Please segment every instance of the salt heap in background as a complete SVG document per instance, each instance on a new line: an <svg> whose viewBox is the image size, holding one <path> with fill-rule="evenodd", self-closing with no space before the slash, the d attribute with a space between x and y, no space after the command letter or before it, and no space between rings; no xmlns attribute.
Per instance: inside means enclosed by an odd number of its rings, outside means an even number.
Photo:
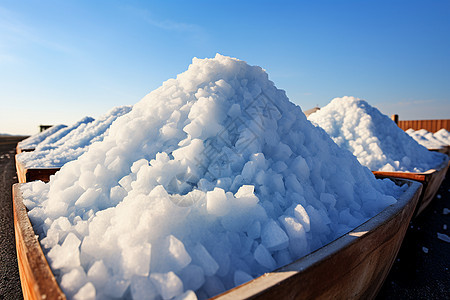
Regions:
<svg viewBox="0 0 450 300"><path fill-rule="evenodd" d="M88 117L84 118L70 127L63 128L52 135L48 136L45 140L38 144L33 152L23 152L16 157L27 168L33 168L48 167L59 168L68 162L74 160L87 151L89 146L95 142L102 141L104 137L107 133L112 123L119 117L127 113L131 110L132 106L120 106L112 109L107 113L95 120Z"/></svg>
<svg viewBox="0 0 450 300"><path fill-rule="evenodd" d="M440 153L432 152L419 144L401 129L388 117L375 108L369 105L366 101L352 97L334 98L329 104L307 118L325 130L337 144L353 153L362 165L366 166L373 171L397 171L422 172L439 166L444 160L446 156Z"/></svg>
<svg viewBox="0 0 450 300"><path fill-rule="evenodd" d="M433 134L433 136L447 145L450 145L450 132L443 128Z"/></svg>
<svg viewBox="0 0 450 300"><path fill-rule="evenodd" d="M439 149L448 145L445 143L434 136L433 133L423 129L417 130L409 129L405 131L409 136L410 136L417 142L428 149Z"/></svg>
<svg viewBox="0 0 450 300"><path fill-rule="evenodd" d="M37 145L43 141L49 136L53 134L66 127L68 126L61 124L57 125L55 125L37 134L33 135L28 138L23 140L18 143L19 148L24 150L35 149Z"/></svg>
<svg viewBox="0 0 450 300"><path fill-rule="evenodd" d="M203 298L210 297L290 262L326 244L370 218L392 203L404 190L388 180L376 180L368 169L361 166L351 153L338 147L323 130L309 123L299 107L290 102L283 91L276 88L262 69L232 58L218 55L212 59L194 59L187 71L168 81L137 103L130 112L115 121L103 141L92 145L87 152L76 160L68 163L46 184L39 182L24 185L22 189L30 217L52 268L63 290L69 298L80 299L117 297L148 298Z"/></svg>

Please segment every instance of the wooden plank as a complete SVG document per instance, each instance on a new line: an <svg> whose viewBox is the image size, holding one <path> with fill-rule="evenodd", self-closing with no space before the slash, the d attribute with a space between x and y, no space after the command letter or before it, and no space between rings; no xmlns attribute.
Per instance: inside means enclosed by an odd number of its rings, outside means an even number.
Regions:
<svg viewBox="0 0 450 300"><path fill-rule="evenodd" d="M400 178L412 180L419 182L423 184L423 189L419 199L419 203L415 212L414 216L418 216L429 204L432 200L436 194L441 184L444 179L450 164L448 156L436 169L431 169L425 172L420 173L402 172L394 172L372 171L372 173L378 177L384 178L388 177L395 178Z"/></svg>
<svg viewBox="0 0 450 300"><path fill-rule="evenodd" d="M263 275L247 283L215 297L214 299L370 299L374 298L386 277L397 254L417 203L422 186L417 182L402 179L398 182L408 183L409 187L407 191L397 202L386 209L376 216L347 234L314 252L288 265L277 270Z"/></svg>
<svg viewBox="0 0 450 300"><path fill-rule="evenodd" d="M20 190L20 183L13 185L13 200L14 222L16 245L20 278L24 299L67 299L59 287L46 260L28 217L26 209L23 203L23 199Z"/></svg>
<svg viewBox="0 0 450 300"><path fill-rule="evenodd" d="M17 154L15 159L16 165L16 170L18 177L19 184L20 183L31 182L36 180L40 180L44 182L48 182L50 180L50 176L55 174L56 172L60 170L60 168L26 168L17 158Z"/></svg>

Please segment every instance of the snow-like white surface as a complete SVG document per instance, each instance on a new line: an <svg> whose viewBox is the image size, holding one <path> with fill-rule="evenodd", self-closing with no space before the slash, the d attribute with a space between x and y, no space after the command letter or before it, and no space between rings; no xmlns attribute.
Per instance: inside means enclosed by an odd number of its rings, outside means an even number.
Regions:
<svg viewBox="0 0 450 300"><path fill-rule="evenodd" d="M433 134L433 137L439 140L447 145L450 145L450 132L443 128Z"/></svg>
<svg viewBox="0 0 450 300"><path fill-rule="evenodd" d="M61 124L59 124L51 127L37 134L33 135L26 139L25 139L18 143L18 146L22 149L26 149L24 150L31 149L35 149L37 145L43 141L48 137L63 129L68 126Z"/></svg>
<svg viewBox="0 0 450 300"><path fill-rule="evenodd" d="M21 162L28 168L37 168L48 167L59 168L68 162L74 160L87 151L90 145L95 142L102 141L104 137L107 133L112 123L119 117L127 113L131 110L132 106L120 106L112 109L107 113L95 120L88 117L84 118L73 125L62 129L52 135L48 136L45 140L38 144L33 152L24 152L18 155L17 159Z"/></svg>
<svg viewBox="0 0 450 300"><path fill-rule="evenodd" d="M448 144L435 137L433 133L428 131L424 129L416 130L414 130L410 128L410 129L404 131L420 144L428 149L439 149L443 147L448 145Z"/></svg>
<svg viewBox="0 0 450 300"><path fill-rule="evenodd" d="M362 167L350 152L337 146L324 131L309 123L299 107L290 102L283 91L276 88L262 69L232 58L219 55L212 59L194 59L187 71L168 81L137 103L130 112L114 122L103 141L92 145L87 152L74 161L68 163L46 184L39 181L23 185L22 190L31 220L52 268L63 290L69 298L97 297L101 299L112 297L155 298L169 299L175 297L190 299L210 297L292 261L332 241L395 202L404 189L387 180L376 180L368 168Z"/></svg>
<svg viewBox="0 0 450 300"><path fill-rule="evenodd" d="M377 109L369 105L366 101L352 97L334 98L329 104L307 118L325 130L338 145L352 152L358 159L361 164L366 166L373 171L395 171L422 172L439 166L446 158L445 154L429 151L397 126L388 116L384 115Z"/></svg>

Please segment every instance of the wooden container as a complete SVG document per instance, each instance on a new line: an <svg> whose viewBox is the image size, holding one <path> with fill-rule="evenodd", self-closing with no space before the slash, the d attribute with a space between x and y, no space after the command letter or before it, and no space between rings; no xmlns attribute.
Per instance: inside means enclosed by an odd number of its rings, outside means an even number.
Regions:
<svg viewBox="0 0 450 300"><path fill-rule="evenodd" d="M16 247L19 271L24 299L67 299L60 289L43 253L38 240L35 234L28 216L26 208L23 203L23 199L20 190L20 184L13 184L13 200L14 222Z"/></svg>
<svg viewBox="0 0 450 300"><path fill-rule="evenodd" d="M17 154L16 157L15 161L16 165L16 170L18 178L19 183L23 183L30 182L37 180L42 180L40 181L48 182L50 178L50 176L55 174L56 172L60 170L60 168L26 168L17 158Z"/></svg>
<svg viewBox="0 0 450 300"><path fill-rule="evenodd" d="M448 157L435 169L431 169L427 171L422 173L400 172L394 172L372 171L377 177L384 178L388 177L391 178L399 178L408 179L412 180L417 181L423 184L423 189L419 199L419 203L417 207L416 211L414 215L417 216L427 207L432 200L436 194L441 184L444 179L446 174L449 167L449 159Z"/></svg>
<svg viewBox="0 0 450 300"><path fill-rule="evenodd" d="M414 181L402 179L395 179L400 184L408 183L408 188L398 201L355 229L316 251L286 266L274 271L263 275L247 283L237 287L215 297L221 299L266 298L264 299L298 298L302 299L329 298L341 299L346 298L373 298L379 290L391 267L399 249L418 200L422 187L420 183ZM27 216L20 190L20 183L13 186L14 210L19 268L24 294L34 296L38 298L45 294L48 299L60 299L64 298L50 270Z"/></svg>

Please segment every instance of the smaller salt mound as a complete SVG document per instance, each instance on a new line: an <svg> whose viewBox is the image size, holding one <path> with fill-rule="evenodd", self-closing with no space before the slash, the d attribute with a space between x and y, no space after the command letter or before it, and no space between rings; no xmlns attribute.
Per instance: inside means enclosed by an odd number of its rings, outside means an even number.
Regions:
<svg viewBox="0 0 450 300"><path fill-rule="evenodd" d="M107 133L112 123L119 117L127 113L131 110L132 106L122 106L111 109L109 112L95 120L90 118L85 118L73 125L65 128L48 137L41 143L37 145L35 151L31 152L24 152L18 155L17 159L24 164L27 168L50 167L61 167L68 162L74 160L87 151L88 147L95 142L102 141L104 137ZM59 133L64 130L65 132Z"/></svg>
<svg viewBox="0 0 450 300"><path fill-rule="evenodd" d="M443 129L440 130L433 134L433 136L437 139L441 141L447 145L450 145L450 132L443 128Z"/></svg>
<svg viewBox="0 0 450 300"><path fill-rule="evenodd" d="M52 127L44 131L34 135L18 143L19 148L24 149L35 149L37 145L43 141L48 137L68 126L61 124L58 125L52 126Z"/></svg>
<svg viewBox="0 0 450 300"><path fill-rule="evenodd" d="M60 140L70 133L71 131L75 130L83 124L86 124L91 122L95 120L94 119L90 117L86 116L72 125L70 126L65 127L52 134L47 137L35 147L35 151L40 151L54 148L53 144Z"/></svg>
<svg viewBox="0 0 450 300"><path fill-rule="evenodd" d="M416 131L410 128L405 132L409 135L420 144L428 149L438 149L443 147L447 145L447 144L438 139L430 132L424 129L421 129Z"/></svg>
<svg viewBox="0 0 450 300"><path fill-rule="evenodd" d="M422 172L438 166L444 161L446 155L429 151L418 143L400 128L387 116L383 114L377 109L369 105L366 101L352 97L333 98L328 105L308 117L310 121L323 128L339 146L347 149L355 155L361 164L366 166L373 171L395 171Z"/></svg>

